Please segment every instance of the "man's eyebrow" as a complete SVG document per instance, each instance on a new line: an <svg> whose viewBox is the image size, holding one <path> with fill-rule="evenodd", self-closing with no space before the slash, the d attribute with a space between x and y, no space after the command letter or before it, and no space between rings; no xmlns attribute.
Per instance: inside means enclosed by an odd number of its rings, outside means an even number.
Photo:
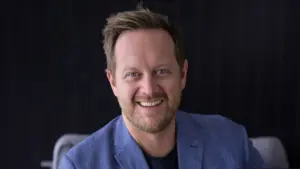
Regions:
<svg viewBox="0 0 300 169"><path fill-rule="evenodd" d="M122 72L131 71L136 71L138 69L134 67L124 67Z"/></svg>
<svg viewBox="0 0 300 169"><path fill-rule="evenodd" d="M170 67L172 65L168 64L161 64L157 66L156 67L156 68L165 67Z"/></svg>
<svg viewBox="0 0 300 169"><path fill-rule="evenodd" d="M138 68L137 67L129 66L128 67L124 67L122 70L122 72L133 71L138 71ZM155 67L155 69L163 67L171 67L171 64L163 63L164 64L160 64Z"/></svg>

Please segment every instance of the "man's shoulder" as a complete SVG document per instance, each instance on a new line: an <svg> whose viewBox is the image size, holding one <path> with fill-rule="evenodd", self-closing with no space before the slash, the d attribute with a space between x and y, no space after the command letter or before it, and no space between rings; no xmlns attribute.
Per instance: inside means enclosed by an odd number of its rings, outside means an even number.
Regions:
<svg viewBox="0 0 300 169"><path fill-rule="evenodd" d="M222 154L221 159L225 157L234 163L238 166L247 166L243 168L255 168L263 166L263 161L258 151L254 147L247 134L246 128L242 125L224 116L220 115L210 115L187 113L182 113L185 119L184 126L187 126L195 135L199 136L198 138L203 141L207 150L206 155L211 157L212 161L217 157L216 154Z"/></svg>
<svg viewBox="0 0 300 169"><path fill-rule="evenodd" d="M235 122L229 118L218 114L208 114L190 113L184 113L188 116L192 118L187 118L194 122L188 122L195 124L195 128L203 128L210 133L216 135L221 135L219 136L231 134L234 135L239 135L237 134L244 135L245 133L245 127L240 124L236 122Z"/></svg>
<svg viewBox="0 0 300 169"><path fill-rule="evenodd" d="M122 117L118 116L103 127L97 131L90 135L82 141L73 147L67 152L67 156L71 159L75 166L79 165L81 166L90 165L94 166L96 165L94 160L90 160L95 157L104 158L111 156L114 152L113 151L114 144L113 139L114 141L116 127L121 118ZM100 153L103 152L105 153Z"/></svg>
<svg viewBox="0 0 300 169"><path fill-rule="evenodd" d="M229 118L218 114L209 114L191 113L186 113L190 116L200 125L204 127L214 128L225 127L240 127L241 125L235 122Z"/></svg>

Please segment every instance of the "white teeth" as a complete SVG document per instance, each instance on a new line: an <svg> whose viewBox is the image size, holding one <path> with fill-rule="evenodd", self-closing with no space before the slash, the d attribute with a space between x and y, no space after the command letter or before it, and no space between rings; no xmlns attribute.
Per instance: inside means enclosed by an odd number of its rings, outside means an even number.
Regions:
<svg viewBox="0 0 300 169"><path fill-rule="evenodd" d="M159 101L147 102L139 102L139 104L145 107L148 107L155 106L161 103L163 101L161 100L157 100Z"/></svg>

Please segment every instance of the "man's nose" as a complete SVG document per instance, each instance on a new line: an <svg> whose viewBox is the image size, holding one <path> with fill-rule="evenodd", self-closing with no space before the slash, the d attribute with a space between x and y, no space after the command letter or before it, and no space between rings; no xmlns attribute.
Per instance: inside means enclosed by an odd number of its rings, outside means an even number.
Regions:
<svg viewBox="0 0 300 169"><path fill-rule="evenodd" d="M145 76L142 81L141 84L141 92L145 95L149 96L153 96L154 92L155 93L157 86L155 79L151 76Z"/></svg>

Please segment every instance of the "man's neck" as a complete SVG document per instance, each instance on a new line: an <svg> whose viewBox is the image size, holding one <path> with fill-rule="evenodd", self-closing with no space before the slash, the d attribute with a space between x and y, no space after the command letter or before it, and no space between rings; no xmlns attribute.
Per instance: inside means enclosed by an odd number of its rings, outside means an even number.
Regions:
<svg viewBox="0 0 300 169"><path fill-rule="evenodd" d="M125 119L125 123L130 133L135 140L143 150L143 151L149 155L156 157L163 157L167 155L173 148L175 144L176 136L176 132L175 117L168 126L162 131L154 134L145 132L138 129Z"/></svg>

